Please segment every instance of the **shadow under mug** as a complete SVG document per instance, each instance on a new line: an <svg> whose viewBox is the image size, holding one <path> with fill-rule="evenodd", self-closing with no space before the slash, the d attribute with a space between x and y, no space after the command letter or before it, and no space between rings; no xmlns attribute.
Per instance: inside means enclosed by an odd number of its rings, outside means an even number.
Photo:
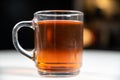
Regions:
<svg viewBox="0 0 120 80"><path fill-rule="evenodd" d="M43 76L51 76L55 77L64 76L71 76L79 74L80 69L82 61L83 40L83 13L79 11L69 10L47 10L43 11L39 11L34 14L34 17L32 21L22 21L16 24L13 29L12 33L13 43L16 49L17 50L24 55L29 58L35 61L39 74ZM18 41L18 30L23 27L28 27L33 29L34 31L34 41L35 47L33 52L30 52L26 50L21 47Z"/></svg>

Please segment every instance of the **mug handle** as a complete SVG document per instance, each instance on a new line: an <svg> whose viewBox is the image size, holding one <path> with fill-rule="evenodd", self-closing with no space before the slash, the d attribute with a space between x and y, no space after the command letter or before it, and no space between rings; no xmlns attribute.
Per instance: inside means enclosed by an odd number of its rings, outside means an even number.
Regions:
<svg viewBox="0 0 120 80"><path fill-rule="evenodd" d="M28 51L22 48L20 44L19 45L18 36L18 30L23 27L28 27L33 29L34 31L34 28L32 26L32 21L22 21L18 23L14 26L14 27L12 31L12 39L14 46L16 49L18 51L25 56L31 59L33 59L34 49L32 51Z"/></svg>

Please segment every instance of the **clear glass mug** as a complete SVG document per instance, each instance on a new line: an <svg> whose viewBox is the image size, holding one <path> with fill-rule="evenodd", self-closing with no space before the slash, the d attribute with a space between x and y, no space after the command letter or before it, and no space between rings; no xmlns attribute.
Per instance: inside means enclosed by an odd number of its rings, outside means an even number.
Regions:
<svg viewBox="0 0 120 80"><path fill-rule="evenodd" d="M79 11L69 10L47 10L43 11L39 11L34 14L34 17L32 21L22 21L16 24L13 29L12 33L13 43L16 49L17 50L24 55L29 58L33 60L34 60L35 63L37 67L39 74L43 76L69 76L76 75L79 73L82 61L83 40L83 13ZM28 27L33 29L34 31L34 45L35 47L32 52L30 52L26 50L21 47L18 41L18 30L23 27Z"/></svg>

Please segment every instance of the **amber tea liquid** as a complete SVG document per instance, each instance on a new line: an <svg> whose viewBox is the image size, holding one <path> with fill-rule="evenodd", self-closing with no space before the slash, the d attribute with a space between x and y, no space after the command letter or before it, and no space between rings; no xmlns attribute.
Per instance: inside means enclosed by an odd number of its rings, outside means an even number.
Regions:
<svg viewBox="0 0 120 80"><path fill-rule="evenodd" d="M55 73L59 72L58 74L63 72L76 72L80 70L77 70L81 67L82 53L82 37L83 39L82 32L82 27L83 23L79 21L69 20L45 20L37 22L37 25L35 29L35 44L36 54L36 63L39 70L39 71L44 73L45 72Z"/></svg>

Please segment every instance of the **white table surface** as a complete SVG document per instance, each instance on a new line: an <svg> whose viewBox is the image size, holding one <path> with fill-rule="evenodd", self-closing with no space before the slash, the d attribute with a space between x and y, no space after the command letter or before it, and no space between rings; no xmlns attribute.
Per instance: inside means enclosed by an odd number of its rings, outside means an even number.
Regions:
<svg viewBox="0 0 120 80"><path fill-rule="evenodd" d="M38 75L37 70L33 61L27 58L18 52L16 51L6 50L8 51L0 51L0 80L120 80L120 52L108 51L91 50L84 50L83 55L83 65L81 69L80 75L76 76L77 77L61 78L45 78Z"/></svg>

